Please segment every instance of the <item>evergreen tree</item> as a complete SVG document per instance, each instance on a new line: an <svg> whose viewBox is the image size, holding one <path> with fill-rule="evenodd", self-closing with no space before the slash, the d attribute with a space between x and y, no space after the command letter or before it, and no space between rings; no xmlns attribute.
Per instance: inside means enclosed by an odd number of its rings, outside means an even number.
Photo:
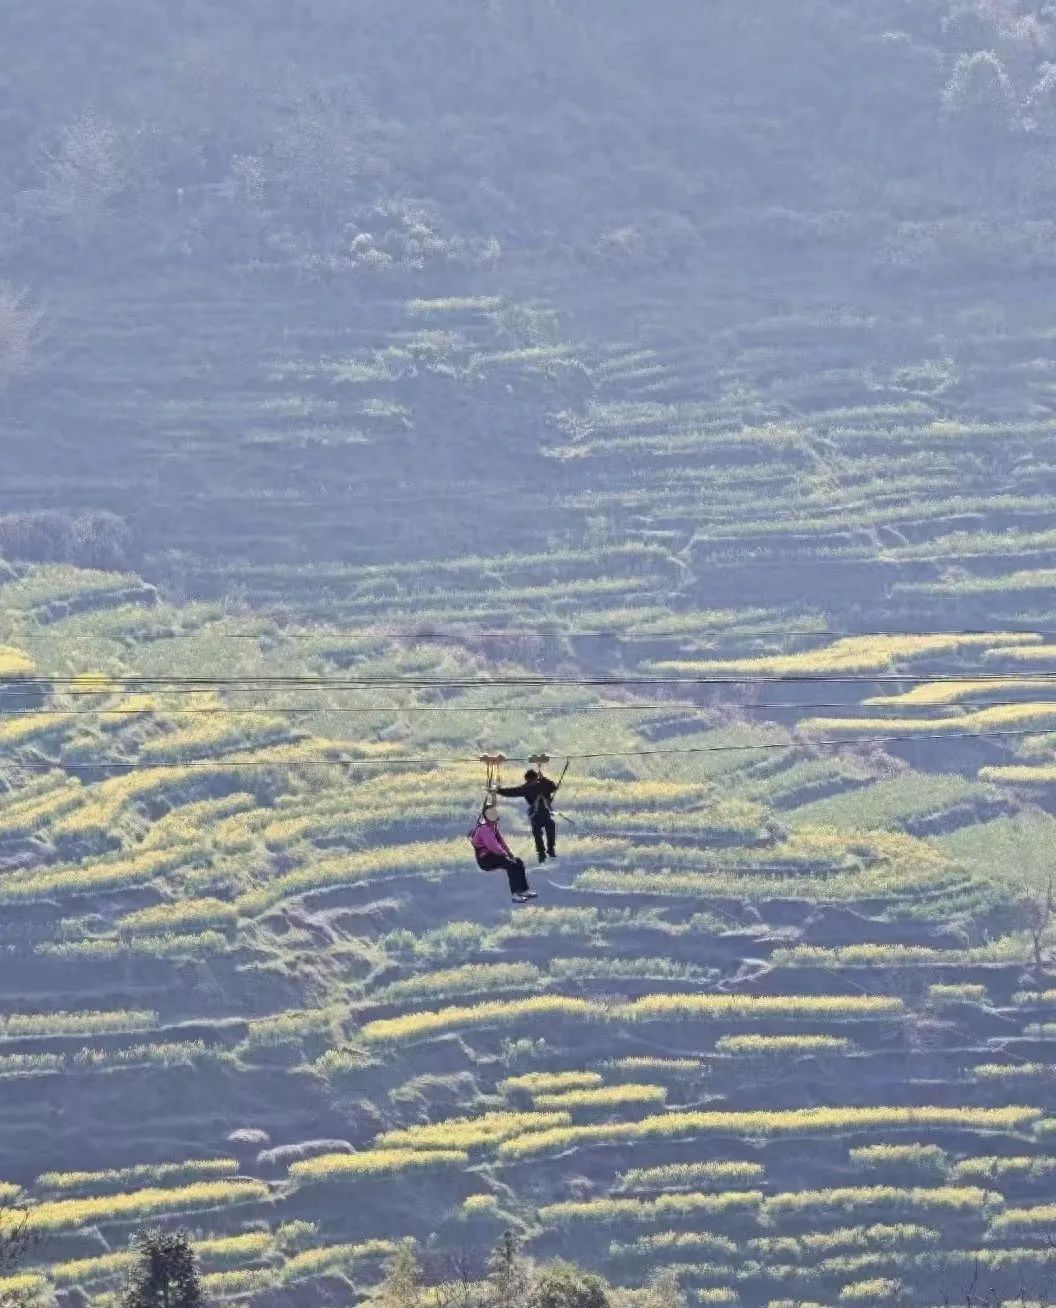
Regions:
<svg viewBox="0 0 1056 1308"><path fill-rule="evenodd" d="M123 1308L197 1308L205 1302L199 1274L197 1258L191 1245L189 1232L184 1230L168 1231L149 1229L137 1234L134 1241L135 1259L127 1277L122 1297Z"/></svg>

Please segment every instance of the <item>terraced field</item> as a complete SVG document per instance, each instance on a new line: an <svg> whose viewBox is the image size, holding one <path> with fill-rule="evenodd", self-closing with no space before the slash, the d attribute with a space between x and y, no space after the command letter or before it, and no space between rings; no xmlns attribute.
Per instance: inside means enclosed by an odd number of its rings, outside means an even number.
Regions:
<svg viewBox="0 0 1056 1308"><path fill-rule="evenodd" d="M313 289L111 287L107 315L70 290L54 304L65 346L18 402L16 474L4 476L2 510L111 508L131 521L137 541L127 574L12 561L0 583L0 1044L2 1193L29 1204L45 1243L3 1291L42 1301L73 1286L108 1304L126 1264L128 1232L155 1216L192 1225L215 1297L323 1303L369 1288L399 1237L417 1236L436 1276L457 1256L477 1263L507 1227L536 1255L566 1254L631 1287L668 1265L699 1304L960 1303L966 1294L1052 1299L1056 1107L1052 884L1056 726L1051 324L999 293L899 312L878 291L729 294L720 281L690 306L684 287L567 287L530 301L481 273L451 298L348 301ZM535 873L536 905L510 906L503 881L472 870L465 834L481 801L483 749L525 759L542 747L570 762L559 862ZM503 820L518 849L531 849L518 803Z"/></svg>
<svg viewBox="0 0 1056 1308"><path fill-rule="evenodd" d="M208 1289L219 1298L254 1298L291 1288L311 1303L344 1282L368 1287L397 1238L416 1235L438 1267L460 1250L477 1261L508 1227L536 1254L569 1254L629 1286L670 1265L701 1304L934 1302L973 1281L1011 1297L1050 1283L1056 1097L1046 770L1052 749L1045 637L1018 629L940 638L801 636L786 607L667 612L656 590L669 556L639 543L570 553L563 574L618 579L621 609L601 600L588 621L552 611L544 634L486 636L460 561L417 570L421 606L380 599L406 568L345 570L364 600L331 630L206 601L174 606L135 576L19 567L2 586L4 796L0 802L2 1180L45 1238L33 1264L0 1288L33 1300L74 1285L105 1304L125 1267L127 1233L147 1218L180 1218L199 1231ZM472 870L464 836L481 796L480 748L526 756L542 745L572 754L559 862L535 874L537 904L511 907L502 880ZM546 585L546 557L492 562L492 599ZM413 621L443 630L411 642L392 632ZM527 850L519 805L508 805L505 828Z"/></svg>

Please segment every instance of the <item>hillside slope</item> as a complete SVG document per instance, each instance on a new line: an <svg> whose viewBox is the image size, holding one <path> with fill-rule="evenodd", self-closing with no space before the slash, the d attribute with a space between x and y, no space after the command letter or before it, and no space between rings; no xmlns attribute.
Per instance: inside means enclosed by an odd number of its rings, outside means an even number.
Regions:
<svg viewBox="0 0 1056 1308"><path fill-rule="evenodd" d="M44 1231L38 1291L81 1284L97 1297L115 1282L129 1225L154 1214L180 1214L201 1232L210 1288L219 1295L326 1292L334 1274L368 1284L393 1239L412 1233L433 1251L481 1258L504 1225L520 1231L533 1252L575 1254L631 1285L667 1262L709 1302L765 1303L783 1295L841 1303L878 1278L915 1294L964 1282L977 1263L1006 1291L1047 1276L1049 1131L1054 1102L1046 972L1032 968L1052 820L987 763L988 781L942 769L939 741L916 769L878 742L836 754L811 744L809 705L788 721L738 725L671 688L478 685L545 671L549 652L538 638L484 653L469 628L409 644L361 627L308 631L206 605L168 607L129 577L43 567L5 583L5 796L0 811L4 932L4 1181L23 1188ZM512 908L501 882L471 869L464 835L480 797L479 766L460 762L468 741L530 754L538 742L596 757L572 760L559 864L536 875L537 904ZM812 643L805 654L745 657L746 670L783 658L917 680L947 669L1038 649L1028 636ZM996 738L987 757L1011 756L1020 738ZM523 846L523 825L511 804L506 823Z"/></svg>

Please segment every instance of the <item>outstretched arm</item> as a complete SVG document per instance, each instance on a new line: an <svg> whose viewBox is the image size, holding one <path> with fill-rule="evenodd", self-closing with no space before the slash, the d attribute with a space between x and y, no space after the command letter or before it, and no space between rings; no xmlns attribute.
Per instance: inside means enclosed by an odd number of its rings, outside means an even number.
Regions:
<svg viewBox="0 0 1056 1308"><path fill-rule="evenodd" d="M515 787L497 787L496 792L498 795L509 798L522 798L526 797L527 785Z"/></svg>

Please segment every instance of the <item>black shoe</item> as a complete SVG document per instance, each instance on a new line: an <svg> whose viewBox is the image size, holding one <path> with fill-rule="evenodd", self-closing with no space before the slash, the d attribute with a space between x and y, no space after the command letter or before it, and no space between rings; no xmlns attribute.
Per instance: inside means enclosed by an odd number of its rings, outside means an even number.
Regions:
<svg viewBox="0 0 1056 1308"><path fill-rule="evenodd" d="M538 896L534 892L529 891L512 895L512 901L517 904L523 904Z"/></svg>
<svg viewBox="0 0 1056 1308"><path fill-rule="evenodd" d="M556 859L558 856L555 850L552 849L547 851L547 857L551 859Z"/></svg>

